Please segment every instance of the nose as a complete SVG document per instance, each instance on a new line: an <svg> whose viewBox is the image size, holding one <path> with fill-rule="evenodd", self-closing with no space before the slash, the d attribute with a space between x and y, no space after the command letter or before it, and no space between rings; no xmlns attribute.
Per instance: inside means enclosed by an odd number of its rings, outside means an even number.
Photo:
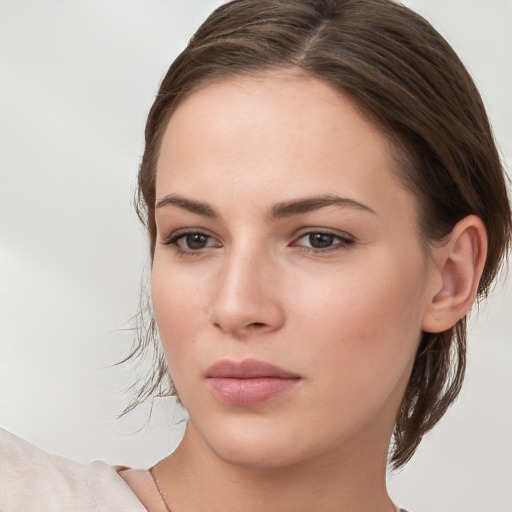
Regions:
<svg viewBox="0 0 512 512"><path fill-rule="evenodd" d="M285 320L283 305L279 292L279 269L277 264L270 255L265 255L260 251L247 248L232 253L225 261L218 280L218 285L210 313L210 321L218 329L236 338L242 339L254 334L270 333L281 328Z"/></svg>

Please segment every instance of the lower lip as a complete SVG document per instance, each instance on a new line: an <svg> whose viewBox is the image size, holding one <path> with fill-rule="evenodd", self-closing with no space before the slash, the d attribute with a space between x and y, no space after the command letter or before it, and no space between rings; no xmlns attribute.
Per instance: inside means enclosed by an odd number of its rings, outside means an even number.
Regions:
<svg viewBox="0 0 512 512"><path fill-rule="evenodd" d="M243 406L247 407L262 403L290 390L298 384L300 379L290 378L259 377L255 378L242 379L238 378L208 378L208 385L213 396L221 403L226 405Z"/></svg>

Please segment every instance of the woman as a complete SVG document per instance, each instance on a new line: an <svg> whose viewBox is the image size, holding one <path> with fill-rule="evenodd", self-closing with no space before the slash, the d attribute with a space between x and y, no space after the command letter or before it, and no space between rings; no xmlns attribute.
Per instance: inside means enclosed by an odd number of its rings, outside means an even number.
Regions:
<svg viewBox="0 0 512 512"><path fill-rule="evenodd" d="M190 417L183 441L174 453L147 471L118 471L147 510L396 510L385 489L385 472L390 436L395 434L391 461L396 469L409 461L424 434L434 426L459 393L465 362L465 317L476 295L484 295L494 278L510 240L511 221L503 174L490 129L476 89L455 54L428 24L404 8L387 1L363 0L342 2L232 2L212 14L168 72L148 118L145 152L139 176L139 212L150 233L153 305L163 349L174 386Z"/></svg>

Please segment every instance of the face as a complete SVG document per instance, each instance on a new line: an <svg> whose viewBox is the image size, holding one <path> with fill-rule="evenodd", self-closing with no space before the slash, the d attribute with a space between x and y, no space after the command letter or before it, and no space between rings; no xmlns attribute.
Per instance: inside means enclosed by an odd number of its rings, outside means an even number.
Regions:
<svg viewBox="0 0 512 512"><path fill-rule="evenodd" d="M319 80L269 73L262 77L238 78L206 86L190 95L172 115L163 139L157 167L156 194L157 241L154 256L152 287L154 308L163 347L177 391L190 416L187 434L212 454L232 463L255 467L281 466L328 456L349 457L367 450L385 457L393 422L409 378L420 336L429 288L427 265L419 235L415 198L398 183L388 143L382 134L359 113L352 102Z"/></svg>

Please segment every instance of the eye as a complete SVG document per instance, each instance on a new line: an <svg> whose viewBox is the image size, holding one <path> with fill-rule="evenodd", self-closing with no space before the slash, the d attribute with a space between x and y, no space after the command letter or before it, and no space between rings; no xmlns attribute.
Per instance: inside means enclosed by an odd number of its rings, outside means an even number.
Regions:
<svg viewBox="0 0 512 512"><path fill-rule="evenodd" d="M220 243L212 237L202 232L183 232L179 233L175 233L163 242L164 245L169 245L173 246L178 250L186 252L192 252L199 251L206 248L213 247L219 247Z"/></svg>
<svg viewBox="0 0 512 512"><path fill-rule="evenodd" d="M299 246L316 251L325 251L330 249L332 250L345 248L353 244L354 240L348 236L345 236L329 232L319 231L313 231L304 234L294 242L294 245Z"/></svg>

